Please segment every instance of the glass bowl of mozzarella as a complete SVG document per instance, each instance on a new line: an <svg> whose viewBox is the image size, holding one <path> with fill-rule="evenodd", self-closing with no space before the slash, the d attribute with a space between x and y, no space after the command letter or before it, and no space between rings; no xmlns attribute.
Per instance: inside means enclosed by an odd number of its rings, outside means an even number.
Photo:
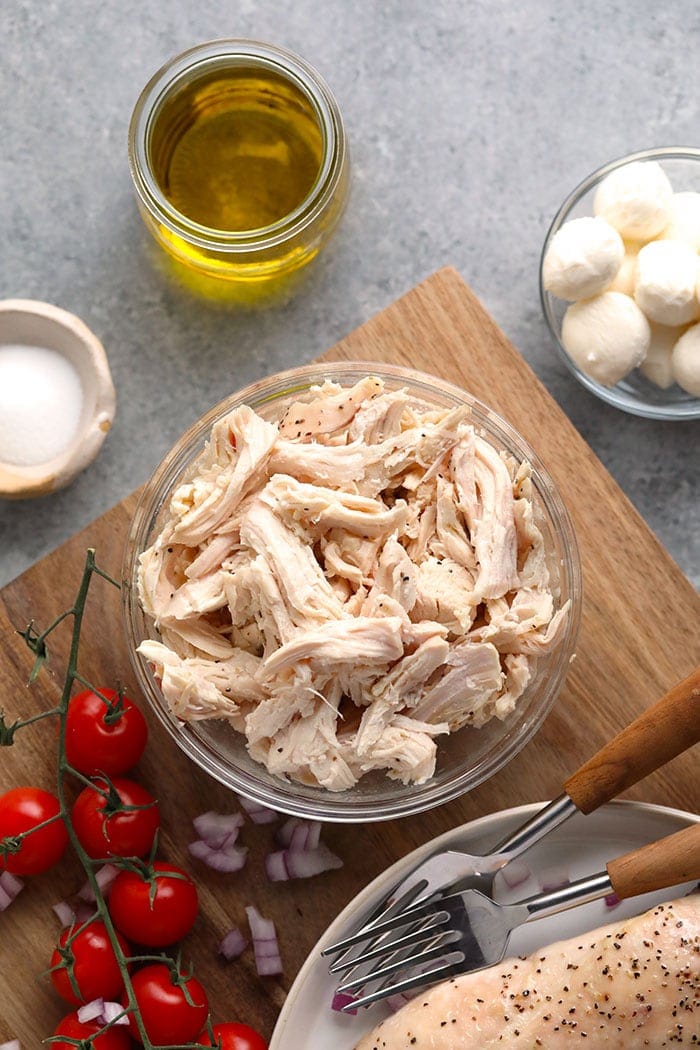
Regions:
<svg viewBox="0 0 700 1050"><path fill-rule="evenodd" d="M163 726L187 755L212 776L252 802L300 817L339 822L382 820L424 811L469 791L501 769L535 734L561 690L574 650L583 599L580 562L571 520L543 463L512 427L483 404L449 383L404 368L362 363L312 365L271 376L225 399L190 428L169 452L143 490L129 530L123 565L123 615L135 677Z"/></svg>
<svg viewBox="0 0 700 1050"><path fill-rule="evenodd" d="M628 154L595 170L570 193L555 215L544 242L540 264L540 297L545 319L563 362L586 389L611 405L637 416L665 420L700 419L700 149L692 147L661 147Z"/></svg>

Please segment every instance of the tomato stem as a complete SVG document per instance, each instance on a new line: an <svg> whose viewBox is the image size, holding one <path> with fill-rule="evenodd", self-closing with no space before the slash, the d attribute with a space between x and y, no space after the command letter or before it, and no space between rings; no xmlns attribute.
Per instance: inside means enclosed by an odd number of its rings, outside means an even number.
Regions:
<svg viewBox="0 0 700 1050"><path fill-rule="evenodd" d="M33 826L25 831L4 838L0 840L0 855L4 857L17 853L20 850L23 840L32 834L64 818L64 812L60 811L51 817Z"/></svg>
<svg viewBox="0 0 700 1050"><path fill-rule="evenodd" d="M108 776L102 775L108 786L104 789L81 773L68 762L66 755L67 715L73 685L77 682L101 696L109 708L105 719L118 720L123 706L123 690L118 690L118 699L111 703L77 671L81 633L89 588L94 574L119 588L120 584L95 564L95 550L88 549L82 576L73 606L60 615L42 632L36 632L33 622L21 633L36 659L30 676L30 683L34 681L42 665L48 661L46 638L64 619L73 616L73 624L68 661L59 706L8 727L0 715L0 745L4 744L3 732L13 734L20 728L51 715L57 715L59 719L57 790L60 813L30 830L34 831L56 820L63 818L70 842L81 863L94 896L95 914L69 933L63 951L70 955L70 946L79 929L97 919L103 923L124 982L126 1002L122 1013L105 1025L93 1037L83 1040L67 1036L48 1037L47 1043L62 1041L83 1050L94 1050L94 1039L127 1015L144 1050L198 1050L201 1044L185 1043L155 1047L148 1035L139 1009L129 971L130 964L136 962L158 962L169 966L179 984L185 977L179 973L179 956L176 962L166 955L127 956L122 948L104 896L96 877L96 868L100 862L88 856L75 832L66 795L66 780L75 778L100 794L107 800L104 812L112 802L113 808L108 812L123 812L149 808L153 803L145 805L130 805L122 803ZM145 863L137 858L108 857L109 862L126 869ZM189 1002L188 989L183 985L183 993ZM209 1017L206 1030L213 1032ZM2 839L0 851L5 847ZM149 861L152 865L154 852Z"/></svg>
<svg viewBox="0 0 700 1050"><path fill-rule="evenodd" d="M60 708L56 707L48 710L43 711L26 719L19 719L9 725L7 725L4 719L4 713L0 711L0 746L11 746L14 742L14 736L20 730L34 723L49 717L60 715Z"/></svg>
<svg viewBox="0 0 700 1050"><path fill-rule="evenodd" d="M109 797L109 788L102 788L94 781L66 762L63 767L63 771L83 783L86 787L90 788L107 800Z"/></svg>

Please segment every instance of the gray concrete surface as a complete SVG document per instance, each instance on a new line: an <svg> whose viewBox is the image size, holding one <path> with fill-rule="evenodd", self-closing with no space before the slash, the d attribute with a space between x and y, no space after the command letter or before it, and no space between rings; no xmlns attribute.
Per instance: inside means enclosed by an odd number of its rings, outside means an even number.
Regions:
<svg viewBox="0 0 700 1050"><path fill-rule="evenodd" d="M100 335L107 349L119 398L116 423L97 461L68 490L36 502L0 502L0 583L6 582L141 483L184 428L223 394L267 373L304 363L444 263L455 264L570 417L688 576L697 583L700 573L698 424L655 423L625 415L599 402L579 386L554 354L537 299L538 255L549 221L563 198L584 175L608 159L651 145L698 144L700 133L697 58L700 10L696 2L529 0L524 4L462 0L328 0L323 1L119 0L0 0L2 55L0 66L0 296L47 299L77 313ZM321 267L298 296L283 307L256 314L231 313L186 296L160 273L134 203L126 159L126 132L131 110L142 85L167 58L195 43L223 36L247 36L278 43L302 54L326 76L344 112L354 163L354 184L348 214Z"/></svg>

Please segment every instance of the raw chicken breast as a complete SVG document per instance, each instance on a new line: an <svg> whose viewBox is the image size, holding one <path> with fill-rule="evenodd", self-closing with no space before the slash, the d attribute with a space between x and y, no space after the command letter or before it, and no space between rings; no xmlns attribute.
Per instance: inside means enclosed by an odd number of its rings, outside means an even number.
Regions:
<svg viewBox="0 0 700 1050"><path fill-rule="evenodd" d="M577 1047L634 1050L697 1045L700 1041L700 893L660 906L639 916L539 950L526 958L508 959L493 967L448 981L420 993L394 1016L381 1023L357 1045L356 1050L488 1050L492 1048L544 1048Z"/></svg>

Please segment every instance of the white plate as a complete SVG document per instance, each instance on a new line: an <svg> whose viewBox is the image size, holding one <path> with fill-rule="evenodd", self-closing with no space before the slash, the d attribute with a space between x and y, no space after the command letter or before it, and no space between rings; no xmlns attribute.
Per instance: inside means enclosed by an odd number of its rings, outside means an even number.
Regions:
<svg viewBox="0 0 700 1050"><path fill-rule="evenodd" d="M441 835L397 862L359 893L327 929L308 957L290 991L275 1028L268 1050L330 1050L349 1050L389 1012L383 1003L352 1016L331 1011L335 980L327 973L327 961L319 955L323 947L343 937L399 880L429 854L440 848L461 849L479 855L490 851L506 835L542 807L537 803L492 814ZM534 872L565 868L571 879L601 870L611 858L681 829L691 823L700 822L700 817L668 808L632 802L612 802L588 817L575 816L529 851L525 860ZM601 900L556 916L532 922L513 933L508 954L527 954L541 946L591 930L600 925L646 910L659 901L683 894L689 887L642 896L608 909ZM540 891L534 876L513 891L501 884L494 893L498 900L514 900Z"/></svg>

